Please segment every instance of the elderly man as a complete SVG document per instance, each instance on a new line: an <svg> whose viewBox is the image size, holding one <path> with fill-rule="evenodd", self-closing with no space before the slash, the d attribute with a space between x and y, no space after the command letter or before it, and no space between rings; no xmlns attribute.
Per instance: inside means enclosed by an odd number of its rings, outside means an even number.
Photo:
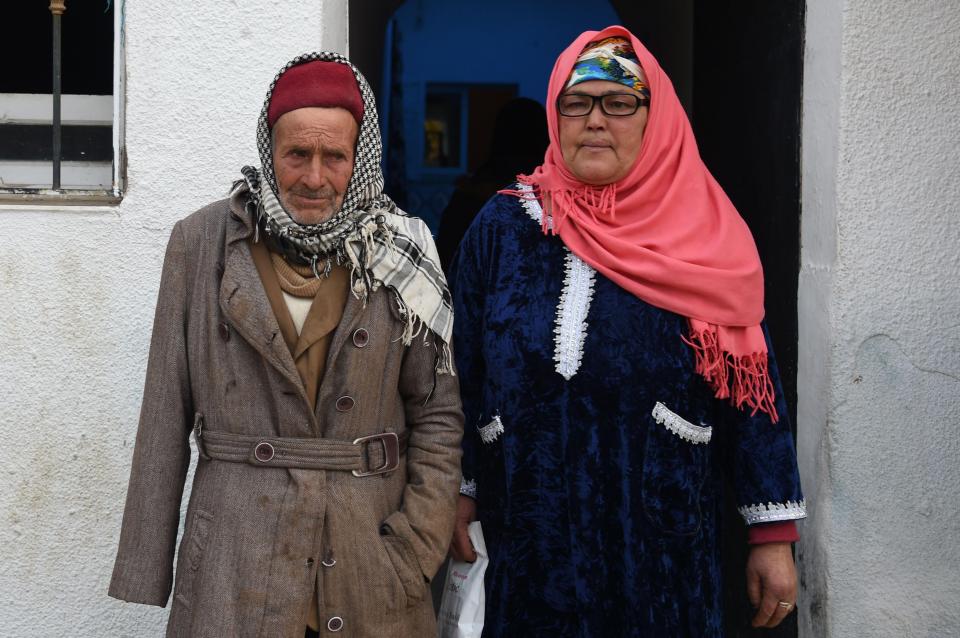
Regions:
<svg viewBox="0 0 960 638"><path fill-rule="evenodd" d="M229 199L211 204L176 224L165 255L140 422L118 552L109 594L122 600L164 606L170 593L181 496L190 455L189 434L195 435L199 455L177 565L167 636L296 637L342 631L352 636L402 637L436 635L428 584L443 559L451 535L458 488L462 416L449 348L452 326L450 298L429 233L421 221L405 216L382 191L379 132L373 96L363 76L342 56L326 52L301 55L280 71L268 94L256 131L262 169L245 168Z"/></svg>

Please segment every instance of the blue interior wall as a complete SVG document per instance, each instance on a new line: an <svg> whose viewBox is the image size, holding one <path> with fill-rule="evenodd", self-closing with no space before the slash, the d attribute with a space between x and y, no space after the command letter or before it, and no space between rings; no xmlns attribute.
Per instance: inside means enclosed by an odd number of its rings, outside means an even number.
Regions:
<svg viewBox="0 0 960 638"><path fill-rule="evenodd" d="M528 2L512 0L489 0L482 2L439 0L408 0L394 14L395 28L399 35L399 51L402 57L402 74L391 79L401 84L406 178L411 187L427 192L430 181L437 184L429 199L436 200L452 189L452 179L425 174L422 167L426 87L428 83L471 84L517 84L519 96L544 102L550 73L558 54L583 31L600 29L620 21L609 3L603 0L587 3L580 0L559 0ZM410 210L434 226L433 212L425 205L423 210Z"/></svg>

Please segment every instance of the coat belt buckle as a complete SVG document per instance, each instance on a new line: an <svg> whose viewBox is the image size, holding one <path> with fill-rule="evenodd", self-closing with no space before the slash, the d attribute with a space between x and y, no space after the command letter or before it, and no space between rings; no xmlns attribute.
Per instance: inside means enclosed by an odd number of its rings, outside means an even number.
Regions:
<svg viewBox="0 0 960 638"><path fill-rule="evenodd" d="M376 441L380 442L383 446L384 454L384 462L380 467L369 469L365 471L359 470L352 470L352 474L357 477L362 477L387 473L396 469L399 465L400 456L399 447L399 439L397 434L393 432L387 432L378 434L366 436L358 438L353 441L353 445L364 445L371 442Z"/></svg>

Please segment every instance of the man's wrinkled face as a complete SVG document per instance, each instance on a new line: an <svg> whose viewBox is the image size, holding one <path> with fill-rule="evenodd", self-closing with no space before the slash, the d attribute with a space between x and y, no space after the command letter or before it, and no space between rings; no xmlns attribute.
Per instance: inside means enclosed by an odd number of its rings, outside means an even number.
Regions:
<svg viewBox="0 0 960 638"><path fill-rule="evenodd" d="M307 225L318 224L329 219L340 209L347 186L352 175L359 128L351 113L344 108L306 107L287 112L278 118L272 130L274 142L274 168L279 189L279 198L284 207L297 223Z"/></svg>

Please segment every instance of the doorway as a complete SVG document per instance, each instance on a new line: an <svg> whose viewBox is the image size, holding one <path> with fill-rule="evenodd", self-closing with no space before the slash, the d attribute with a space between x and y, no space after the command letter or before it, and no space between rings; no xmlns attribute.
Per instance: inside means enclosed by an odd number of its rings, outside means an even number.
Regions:
<svg viewBox="0 0 960 638"><path fill-rule="evenodd" d="M405 186L410 183L407 164L418 157L409 146L421 142L396 136L406 119L413 117L412 130L424 131L424 116L398 112L390 106L402 102L407 87L395 75L412 65L431 82L469 92L469 86L502 83L515 86L516 94L544 102L548 75L557 54L582 31L619 23L634 32L658 59L671 78L691 120L702 157L753 232L764 268L767 319L793 424L796 420L797 312L800 236L800 121L805 5L804 0L749 0L734 4L692 0L612 0L608 3L571 3L571 13L564 13L567 2L538 2L485 4L481 13L469 2L351 0L350 5L351 58L367 76L376 91L385 125L387 176L406 175L408 179L388 183L388 192L403 199ZM783 638L797 636L795 613L776 630L750 630L752 612L745 594L746 531L736 515L726 517L723 529L726 635L738 638L756 637ZM483 51L477 62L461 63L456 73L441 58L452 56L451 49L438 46L425 27L437 20L444 38L467 29L472 39L464 42L464 51ZM426 38L438 56L424 61L400 55L404 38ZM521 79L507 79L498 61L509 55L527 65ZM402 10L410 13L406 34L391 21ZM482 138L483 117L470 123L471 139ZM518 47L530 45L532 54L517 55ZM485 26L488 18L506 30ZM732 503L724 511L735 512Z"/></svg>

